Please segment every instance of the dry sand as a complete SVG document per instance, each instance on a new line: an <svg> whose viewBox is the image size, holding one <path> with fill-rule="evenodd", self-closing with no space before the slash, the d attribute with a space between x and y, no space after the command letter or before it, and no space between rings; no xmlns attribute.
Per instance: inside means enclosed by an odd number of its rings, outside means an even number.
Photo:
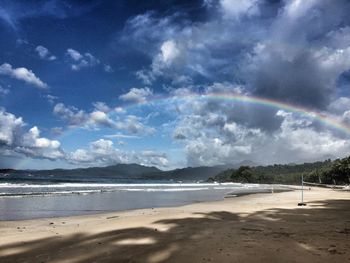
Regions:
<svg viewBox="0 0 350 263"><path fill-rule="evenodd" d="M305 192L306 207L298 207L297 204L300 200L300 191L268 194L258 194L226 199L222 201L192 204L183 207L147 209L85 216L21 221L0 221L0 262L170 262L333 262L350 262L350 192L314 188Z"/></svg>

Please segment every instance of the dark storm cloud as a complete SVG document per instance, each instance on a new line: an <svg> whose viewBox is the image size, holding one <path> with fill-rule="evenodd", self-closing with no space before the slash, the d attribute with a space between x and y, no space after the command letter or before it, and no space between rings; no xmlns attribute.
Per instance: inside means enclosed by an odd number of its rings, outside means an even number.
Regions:
<svg viewBox="0 0 350 263"><path fill-rule="evenodd" d="M197 78L205 79L206 81L227 80L233 81L235 77L239 78L237 73L240 66L239 62L261 37L266 34L266 27L257 27L253 20L232 21L220 19L221 14L216 15L205 22L195 22L188 18L184 12L178 12L165 16L161 16L157 13L151 11L146 13L138 15L128 20L120 36L120 41L128 44L128 48L132 48L142 53L152 59L152 63L149 69L143 68L142 75L139 71L139 76L148 76L150 80L154 80L158 78L162 78L166 81L171 80L175 83L181 83L180 78L184 76L196 79ZM259 24L264 24L269 23L268 19L262 19ZM171 48L166 49L166 44L172 42ZM173 55L171 60L167 58L167 54L171 54L172 51ZM255 34L248 33L247 32L251 31Z"/></svg>
<svg viewBox="0 0 350 263"><path fill-rule="evenodd" d="M189 89L200 86L207 87L208 91L213 83L219 84L224 88L223 92L236 93L235 85L241 87L240 93L278 100L316 110L327 110L339 92L338 78L350 69L350 40L349 17L350 3L346 1L257 1L253 0L239 1L222 0L213 2L208 0L203 3L213 13L206 21L193 23L176 14L177 20L172 15L157 17L150 13L138 16L128 22L125 29L128 34L125 39L132 42L142 36L143 45L149 48L143 50L152 60L148 68L143 67L138 76L149 85L157 81L171 82L182 88L191 82ZM262 106L237 103L225 103L211 100L204 102L194 102L186 108L180 106L178 121L172 137L184 143L189 164L197 165L207 163L228 163L234 158L248 158L265 162L285 162L292 155L295 161L308 159L311 153L318 158L334 154L329 145L341 152L345 152L348 146L343 139L338 139L326 131L323 126L314 121ZM309 144L319 148L317 155ZM343 87L347 79L343 77L341 81ZM184 78L187 82L177 81ZM141 19L146 26L141 26Z"/></svg>
<svg viewBox="0 0 350 263"><path fill-rule="evenodd" d="M220 1L203 1L205 5L212 15L204 22L194 22L187 18L185 12L175 12L166 16L157 16L155 12L148 12L129 19L120 38L150 57L152 61L149 69L142 68L137 75L148 84L158 79L172 80L172 84L181 83L181 79L191 78L194 84L199 76L202 84L220 81L226 81L246 85L246 89L256 95L280 100L317 109L325 109L335 93L337 80L340 74L350 66L349 61L323 66L338 52L346 47L338 44L345 41L346 28L350 23L348 12L350 5L348 1L286 1L244 1L238 2L224 0Z"/></svg>
<svg viewBox="0 0 350 263"><path fill-rule="evenodd" d="M318 64L314 62L310 55L305 52L297 55L292 61L285 60L279 55L270 51L271 58L257 63L256 68L249 73L250 79L247 81L252 87L254 95L281 100L287 102L319 109L324 109L329 103L334 91L333 80L323 74L322 70L320 70Z"/></svg>
<svg viewBox="0 0 350 263"><path fill-rule="evenodd" d="M347 32L339 33L350 22L348 12L350 5L349 1L311 1L304 3L287 2L281 10L271 27L270 34L260 42L260 47L258 46L249 59L248 66L245 72L247 81L255 94L265 97L269 97L324 110L335 94L337 78L350 66L348 61L343 67L336 63L325 68L322 64L338 52L343 52L344 46L337 46L346 36Z"/></svg>

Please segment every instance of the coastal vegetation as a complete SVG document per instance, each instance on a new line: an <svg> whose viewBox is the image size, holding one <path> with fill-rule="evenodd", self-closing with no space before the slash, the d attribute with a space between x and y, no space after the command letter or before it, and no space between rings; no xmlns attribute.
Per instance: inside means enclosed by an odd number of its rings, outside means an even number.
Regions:
<svg viewBox="0 0 350 263"><path fill-rule="evenodd" d="M267 183L290 184L300 184L302 174L305 182L324 184L339 184L341 185L350 183L350 156L345 158L332 161L329 159L322 162L307 163L301 164L279 164L264 166L257 166L253 167L247 166L242 166L237 169L229 169L222 172L212 178L209 178L209 181L226 182L255 183Z"/></svg>

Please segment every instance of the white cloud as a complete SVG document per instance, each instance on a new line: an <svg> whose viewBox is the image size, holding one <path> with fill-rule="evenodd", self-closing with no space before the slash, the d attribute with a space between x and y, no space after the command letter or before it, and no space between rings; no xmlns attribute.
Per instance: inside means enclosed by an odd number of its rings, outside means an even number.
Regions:
<svg viewBox="0 0 350 263"><path fill-rule="evenodd" d="M163 167L167 167L169 163L169 161L166 154L164 153L160 153L155 151L149 150L145 150L147 151L142 151L141 153L135 156L134 154L134 156L135 160L142 165L151 166Z"/></svg>
<svg viewBox="0 0 350 263"><path fill-rule="evenodd" d="M46 97L49 103L53 104L57 99L58 101L58 97L50 94L47 94Z"/></svg>
<svg viewBox="0 0 350 263"><path fill-rule="evenodd" d="M294 0L292 1L287 1L285 6L284 9L285 15L289 18L293 20L297 19L306 15L309 10L317 4L318 0L310 0L306 1L300 0Z"/></svg>
<svg viewBox="0 0 350 263"><path fill-rule="evenodd" d="M153 151L149 151L133 152L123 151L115 147L113 142L110 140L100 139L90 143L88 149L79 149L69 154L68 161L75 164L86 165L88 166L91 165L103 166L116 164L121 163L136 163L147 166L154 165L160 167L166 167L168 164L168 160L166 154Z"/></svg>
<svg viewBox="0 0 350 263"><path fill-rule="evenodd" d="M115 116L113 119L110 115L117 113L123 113L123 111L119 111L110 109L104 102L98 102L94 103L95 109L89 113L71 106L67 106L62 103L56 104L53 110L53 113L68 123L71 127L78 127L86 129L96 129L100 127L113 129L127 131L128 133L135 134L149 135L154 133L155 129L144 124L144 120L140 117L134 115L120 116Z"/></svg>
<svg viewBox="0 0 350 263"><path fill-rule="evenodd" d="M266 111L267 115L264 115L264 107L255 108L251 105L229 101L208 100L194 97L192 99L178 101L178 105L171 105L176 111L169 107L165 110L176 112L175 119L168 132L172 133L175 142L183 146L187 161L187 165L193 166L204 165L233 164L246 159L265 164L313 161L347 155L350 149L350 144L344 134L340 134L313 119L283 111ZM342 100L344 105L341 110L346 109L347 100ZM275 128L270 130L272 123ZM220 91L223 88L218 85Z"/></svg>
<svg viewBox="0 0 350 263"><path fill-rule="evenodd" d="M252 152L252 146L247 144L243 145L237 145L226 143L219 138L205 138L201 137L194 140L189 141L186 146L185 149L187 155L187 159L188 165L199 166L206 165L231 164L236 162L240 159Z"/></svg>
<svg viewBox="0 0 350 263"><path fill-rule="evenodd" d="M7 155L15 155L17 154L24 155L35 158L42 158L55 160L64 158L65 154L60 147L60 142L56 140L51 140L44 137L40 137L40 130L35 126L28 130L30 131L24 131L25 124L22 119L23 118L18 118L14 115L5 111L4 109L0 109L0 152L2 153L6 152Z"/></svg>
<svg viewBox="0 0 350 263"><path fill-rule="evenodd" d="M69 55L71 59L75 60L73 61L78 61L82 59L83 57L80 53L80 52L71 48L70 48L68 49L67 50L67 55Z"/></svg>
<svg viewBox="0 0 350 263"><path fill-rule="evenodd" d="M128 131L129 133L134 134L147 135L154 134L156 130L152 127L150 127L142 123L142 118L134 115L129 115L124 118L115 122L114 127L117 129Z"/></svg>
<svg viewBox="0 0 350 263"><path fill-rule="evenodd" d="M36 47L35 50L38 54L41 59L47 60L51 61L56 60L56 56L52 55L46 47L40 45Z"/></svg>
<svg viewBox="0 0 350 263"><path fill-rule="evenodd" d="M330 31L327 35L329 43L329 45L338 49L343 49L348 48L350 41L350 26L346 26L344 27L338 28L335 30Z"/></svg>
<svg viewBox="0 0 350 263"><path fill-rule="evenodd" d="M106 113L110 111L111 110L107 104L103 102L94 102L93 105L95 108L95 109Z"/></svg>
<svg viewBox="0 0 350 263"><path fill-rule="evenodd" d="M269 1L247 0L221 0L217 1L204 1L204 5L211 11L206 20L193 22L181 16L181 12L163 17L151 12L136 16L127 21L121 39L132 48L142 52L152 60L148 68L143 67L135 73L147 86L157 80L169 82L176 87L184 87L183 80L192 85L198 78L207 84L215 82L219 79L223 82L230 82L234 84L244 84L253 95L283 100L313 108L325 109L332 97L336 95L337 81L340 75L349 69L349 44L350 35L348 15L349 3L343 0L336 4L331 0L319 1Z"/></svg>
<svg viewBox="0 0 350 263"><path fill-rule="evenodd" d="M337 138L328 131L317 131L308 124L309 120L300 120L290 113L279 115L284 117L280 132L275 135L275 139L280 148L281 152L297 153L298 158L301 160L316 160L323 159L328 156L337 157L346 155L350 149L350 144L347 139Z"/></svg>
<svg viewBox="0 0 350 263"><path fill-rule="evenodd" d="M221 83L219 82L214 82L213 84L206 87L205 88L205 92L211 94L211 93L215 93L220 94L220 93L227 94L241 94L245 93L245 91L244 86L239 85L226 82Z"/></svg>
<svg viewBox="0 0 350 263"><path fill-rule="evenodd" d="M130 91L125 94L119 96L119 98L125 101L140 102L146 102L147 98L151 96L153 93L153 91L147 87L143 88L131 88Z"/></svg>
<svg viewBox="0 0 350 263"><path fill-rule="evenodd" d="M220 4L223 12L226 17L230 18L239 19L241 16L246 15L250 16L253 15L257 14L259 11L257 4L258 4L258 0L220 0Z"/></svg>
<svg viewBox="0 0 350 263"><path fill-rule="evenodd" d="M71 48L69 48L66 53L68 57L72 60L71 67L72 70L74 71L78 71L83 68L96 66L96 65L100 64L100 61L90 53L88 52L82 54L78 51Z"/></svg>
<svg viewBox="0 0 350 263"><path fill-rule="evenodd" d="M178 46L174 40L166 40L161 44L160 49L158 53L153 59L153 61L151 67L151 71L147 72L143 71L138 71L136 75L142 80L146 83L152 83L156 78L157 77L163 75L163 73L175 63L177 58L181 55L181 51L179 50Z"/></svg>
<svg viewBox="0 0 350 263"><path fill-rule="evenodd" d="M88 149L78 149L70 154L67 160L72 163L79 164L97 165L98 166L108 165L120 163L126 163L128 160L124 153L117 149L113 147L113 142L109 140L101 139L95 141L90 144Z"/></svg>
<svg viewBox="0 0 350 263"><path fill-rule="evenodd" d="M349 69L350 67L350 47L348 47L343 49L323 48L320 50L315 51L314 55L319 62L325 73L327 73L335 79L336 78L343 72Z"/></svg>
<svg viewBox="0 0 350 263"><path fill-rule="evenodd" d="M59 103L54 106L53 113L58 116L62 119L68 122L69 125L74 126L79 126L85 124L88 118L87 114L85 112L74 107L68 107L63 104L63 103Z"/></svg>
<svg viewBox="0 0 350 263"><path fill-rule="evenodd" d="M126 111L124 108L120 107L115 107L114 110L116 113L125 113Z"/></svg>
<svg viewBox="0 0 350 263"><path fill-rule="evenodd" d="M137 78L141 80L145 85L151 85L152 83L156 78L152 72L150 72L147 70L137 70L135 74Z"/></svg>
<svg viewBox="0 0 350 263"><path fill-rule="evenodd" d="M0 140L1 144L10 145L14 144L15 142L15 135L19 133L21 129L24 125L22 118L16 118L16 116L10 113L7 113L4 109L0 108Z"/></svg>
<svg viewBox="0 0 350 263"><path fill-rule="evenodd" d="M340 97L333 101L332 101L328 107L329 111L334 113L337 114L342 114L346 111L349 111L350 109L350 98L346 97Z"/></svg>
<svg viewBox="0 0 350 263"><path fill-rule="evenodd" d="M91 112L88 120L87 125L96 126L102 126L112 128L116 127L116 123L112 120L109 117L105 112L101 111L94 111L92 112Z"/></svg>
<svg viewBox="0 0 350 263"><path fill-rule="evenodd" d="M169 64L179 55L179 51L177 47L175 42L172 40L168 40L163 43L160 49L161 49L162 61L163 59L164 63Z"/></svg>
<svg viewBox="0 0 350 263"><path fill-rule="evenodd" d="M60 142L56 140L51 140L46 138L40 137L40 130L35 126L28 131L28 132L23 135L23 139L22 144L19 149L15 149L22 153L35 157L45 158L52 159L58 159L66 157L64 153L60 148Z"/></svg>
<svg viewBox="0 0 350 263"><path fill-rule="evenodd" d="M118 139L122 138L120 139L139 139L142 137L134 135L130 135L119 133L116 134L106 135L103 137L110 139L116 138Z"/></svg>
<svg viewBox="0 0 350 263"><path fill-rule="evenodd" d="M5 63L0 66L0 74L9 76L16 79L21 80L29 84L36 86L37 88L41 88L44 89L48 87L48 85L39 79L32 71L27 69L28 68L21 67L17 68L13 68L12 65L8 64L9 63Z"/></svg>
<svg viewBox="0 0 350 263"><path fill-rule="evenodd" d="M350 149L350 144L348 140L343 138L334 136L330 131L319 131L314 128L309 121L296 118L288 113L285 115L278 115L284 119L280 129L272 134L264 133L257 129L250 129L236 123L226 123L222 129L218 129L213 126L204 126L205 132L197 131L197 136L192 136L195 132L192 130L190 134L185 133L185 137L182 141L185 146L185 151L187 158L188 165L203 165L232 164L246 159L265 164L272 163L307 162L347 155ZM194 123L192 127L197 127Z"/></svg>
<svg viewBox="0 0 350 263"><path fill-rule="evenodd" d="M125 28L122 40L126 42L133 47L144 53L153 60L149 68L143 68L137 71L136 75L144 84L149 85L155 81L159 77L172 80L172 84L179 86L190 83L198 76L203 77L212 81L215 79L227 79L228 75L232 75L237 68L235 60L231 57L236 55L238 49L241 45L242 40L247 38L246 32L248 29L242 30L235 25L235 21L227 20L223 21L215 19L211 19L202 23L193 23L182 18L179 24L178 14L160 18L152 13L147 13L129 20Z"/></svg>

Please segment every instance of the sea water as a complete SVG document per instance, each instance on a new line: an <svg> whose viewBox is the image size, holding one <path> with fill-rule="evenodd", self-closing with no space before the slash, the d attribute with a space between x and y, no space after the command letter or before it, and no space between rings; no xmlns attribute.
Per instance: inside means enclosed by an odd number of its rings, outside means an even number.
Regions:
<svg viewBox="0 0 350 263"><path fill-rule="evenodd" d="M43 183L39 184L31 183L0 183L0 220L17 220L90 214L92 214L115 211L159 207L179 206L196 202L213 201L222 199L229 194L231 195L238 195L261 192L271 192L272 185L228 183L133 183L126 184L114 183ZM274 186L275 189L287 189L282 186Z"/></svg>

